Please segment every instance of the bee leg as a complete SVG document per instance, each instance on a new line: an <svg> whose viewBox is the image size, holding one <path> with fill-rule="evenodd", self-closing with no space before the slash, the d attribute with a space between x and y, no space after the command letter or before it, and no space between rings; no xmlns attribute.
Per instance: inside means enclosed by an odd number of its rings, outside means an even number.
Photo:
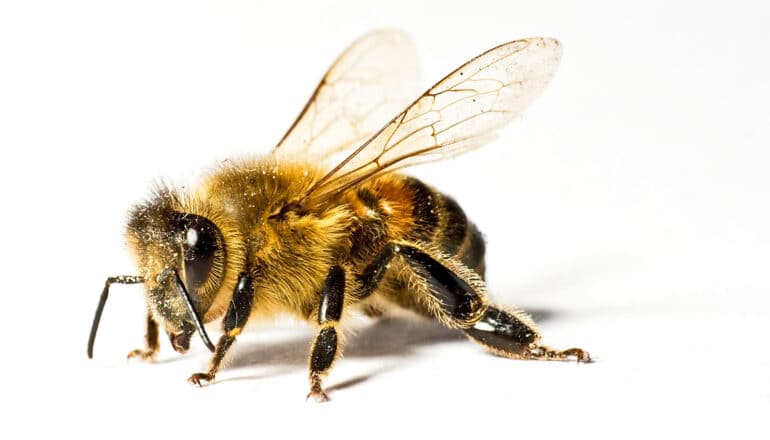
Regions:
<svg viewBox="0 0 770 440"><path fill-rule="evenodd" d="M313 343L309 361L309 372L310 390L307 399L312 398L319 402L328 401L328 397L323 390L322 383L323 378L327 376L338 354L338 335L335 327L341 317L344 300L345 288L345 271L338 266L333 266L330 270L324 283L318 315L318 323L321 327Z"/></svg>
<svg viewBox="0 0 770 440"><path fill-rule="evenodd" d="M590 363L591 359L590 354L586 351L580 348L571 348L563 350L557 350L549 348L550 347L534 344L536 345L530 346L527 354L529 359L544 360L565 360L574 359L579 363Z"/></svg>
<svg viewBox="0 0 770 440"><path fill-rule="evenodd" d="M427 289L409 290L408 294L395 296L390 299L403 307L436 319L447 327L461 329L473 340L498 355L518 359L564 360L573 358L580 362L591 362L587 351L577 348L555 350L539 344L540 336L535 325L527 315L521 312L505 310L487 303L485 287L477 272L473 272L452 257L443 256L414 243L390 243L375 260L358 278L363 286L357 298L364 298L375 290L388 268L389 263L395 255L401 256L413 270L415 276L420 279L419 285L427 285ZM410 300L415 296L419 297L419 301Z"/></svg>
<svg viewBox="0 0 770 440"><path fill-rule="evenodd" d="M205 382L212 382L228 350L235 341L236 337L240 334L250 315L255 295L253 287L253 281L251 275L246 273L242 273L239 278L228 309L223 321L223 327L224 333L220 338L217 344L207 372L193 374L187 379L191 383L200 386Z"/></svg>
<svg viewBox="0 0 770 440"><path fill-rule="evenodd" d="M540 335L528 316L520 312L504 310L495 306L489 306L483 317L472 327L463 331L475 342L479 343L492 352L501 356L517 359L562 360L573 358L579 362L590 362L590 354L584 350L577 348L572 348L565 350L554 350L545 346L539 345Z"/></svg>
<svg viewBox="0 0 770 440"><path fill-rule="evenodd" d="M416 244L393 242L387 245L371 264L367 266L357 278L362 287L356 294L356 299L364 299L374 292L390 267L390 263L395 256L401 256L412 269L416 277L420 278L420 284L427 285L427 289L415 291L410 290L408 295L391 299L401 306L436 319L450 328L467 328L480 319L486 307L486 299L483 287L483 281L477 273L472 271L459 262L446 257L431 255L431 251L422 248ZM415 295L419 296L419 302L410 301Z"/></svg>
<svg viewBox="0 0 770 440"><path fill-rule="evenodd" d="M450 328L468 328L481 318L487 307L483 283L477 275L458 262L451 262L444 258L445 263L441 261L442 257L431 255L431 253L416 246L402 244L395 246L395 250L411 267L417 277L421 278L428 288L415 293L423 295L422 302L427 305L428 313ZM454 264L455 268L450 268L447 264Z"/></svg>
<svg viewBox="0 0 770 440"><path fill-rule="evenodd" d="M136 357L144 361L153 361L159 350L159 341L158 324L148 312L146 320L146 326L147 330L145 335L146 347L144 350L136 349L128 353L127 358L130 359Z"/></svg>
<svg viewBox="0 0 770 440"><path fill-rule="evenodd" d="M369 264L357 278L362 288L356 294L357 299L364 299L373 293L387 272L390 263L398 247L397 245L390 243L383 249L373 262Z"/></svg>

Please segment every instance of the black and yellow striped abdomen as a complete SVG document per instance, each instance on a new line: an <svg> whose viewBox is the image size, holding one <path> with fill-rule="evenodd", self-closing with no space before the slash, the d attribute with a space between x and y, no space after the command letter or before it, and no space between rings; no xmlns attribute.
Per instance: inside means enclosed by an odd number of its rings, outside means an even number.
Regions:
<svg viewBox="0 0 770 440"><path fill-rule="evenodd" d="M389 241L404 241L429 243L449 256L456 257L467 266L483 276L485 247L482 235L475 225L469 221L463 210L454 199L433 189L416 178L394 174L390 174L374 180L350 192L346 198L356 214L358 223L351 237L351 257L362 264L374 258Z"/></svg>

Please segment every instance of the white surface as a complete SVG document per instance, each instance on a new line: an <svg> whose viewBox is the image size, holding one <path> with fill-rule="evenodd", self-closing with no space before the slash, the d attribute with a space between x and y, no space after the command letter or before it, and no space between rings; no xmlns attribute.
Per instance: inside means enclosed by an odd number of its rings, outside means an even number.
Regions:
<svg viewBox="0 0 770 440"><path fill-rule="evenodd" d="M425 433L511 438L571 436L601 438L694 435L767 438L770 403L769 297L768 122L768 13L760 3L641 2L637 7L589 2L449 2L421 6L412 1L318 5L239 2L74 2L4 2L0 8L0 123L3 253L4 421L2 438L71 433L87 438L106 435L137 438L154 436L296 438L301 433L346 438ZM359 34L382 25L400 27L413 35L423 55L427 85L470 57L501 42L526 36L555 36L564 43L565 55L560 71L543 97L493 145L471 155L414 173L456 197L487 235L489 285L497 300L537 312L546 344L585 347L598 359L594 364L515 362L487 355L478 347L427 323L384 322L361 328L328 380L331 404L307 405L305 361L311 333L303 328L260 328L239 341L233 360L214 386L195 390L184 379L204 367L209 357L196 339L192 354L179 359L164 341L162 361L153 366L124 362L124 354L142 343L142 288L117 286L107 306L93 361L84 358L87 333L103 280L108 275L134 272L121 239L124 214L157 177L192 184L198 172L221 158L268 150L279 138L335 55Z"/></svg>

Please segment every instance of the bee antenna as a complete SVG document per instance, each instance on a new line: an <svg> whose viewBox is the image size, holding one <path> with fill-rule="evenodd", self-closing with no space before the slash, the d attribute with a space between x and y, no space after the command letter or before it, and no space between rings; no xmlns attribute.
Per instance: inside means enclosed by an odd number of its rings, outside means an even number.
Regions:
<svg viewBox="0 0 770 440"><path fill-rule="evenodd" d="M88 342L87 353L90 360L93 356L93 348L97 331L104 307L108 297L110 285L114 283L123 284L134 284L143 283L144 279L140 276L123 275L121 276L110 277L106 279L94 317Z"/></svg>
<svg viewBox="0 0 770 440"><path fill-rule="evenodd" d="M178 272L174 269L174 282L181 295L193 321L197 331L206 346L211 352L215 352L215 347L208 336L200 318L192 303L191 299L185 287L180 278Z"/></svg>

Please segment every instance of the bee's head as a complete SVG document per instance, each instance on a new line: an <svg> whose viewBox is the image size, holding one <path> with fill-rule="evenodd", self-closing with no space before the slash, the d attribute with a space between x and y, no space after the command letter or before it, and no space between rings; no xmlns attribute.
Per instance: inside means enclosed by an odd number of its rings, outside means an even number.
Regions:
<svg viewBox="0 0 770 440"><path fill-rule="evenodd" d="M141 276L144 280L149 312L168 334L175 350L184 353L189 347L191 336L197 330L209 348L213 349L202 325L206 321L214 319L218 313L212 309L220 291L233 284L232 277L240 270L233 267L233 259L228 253L242 254L237 245L229 246L221 229L217 224L217 216L212 214L199 203L184 202L172 191L161 188L151 200L135 207L130 213L126 232L129 248L133 251ZM235 232L226 225L225 228L232 244Z"/></svg>

